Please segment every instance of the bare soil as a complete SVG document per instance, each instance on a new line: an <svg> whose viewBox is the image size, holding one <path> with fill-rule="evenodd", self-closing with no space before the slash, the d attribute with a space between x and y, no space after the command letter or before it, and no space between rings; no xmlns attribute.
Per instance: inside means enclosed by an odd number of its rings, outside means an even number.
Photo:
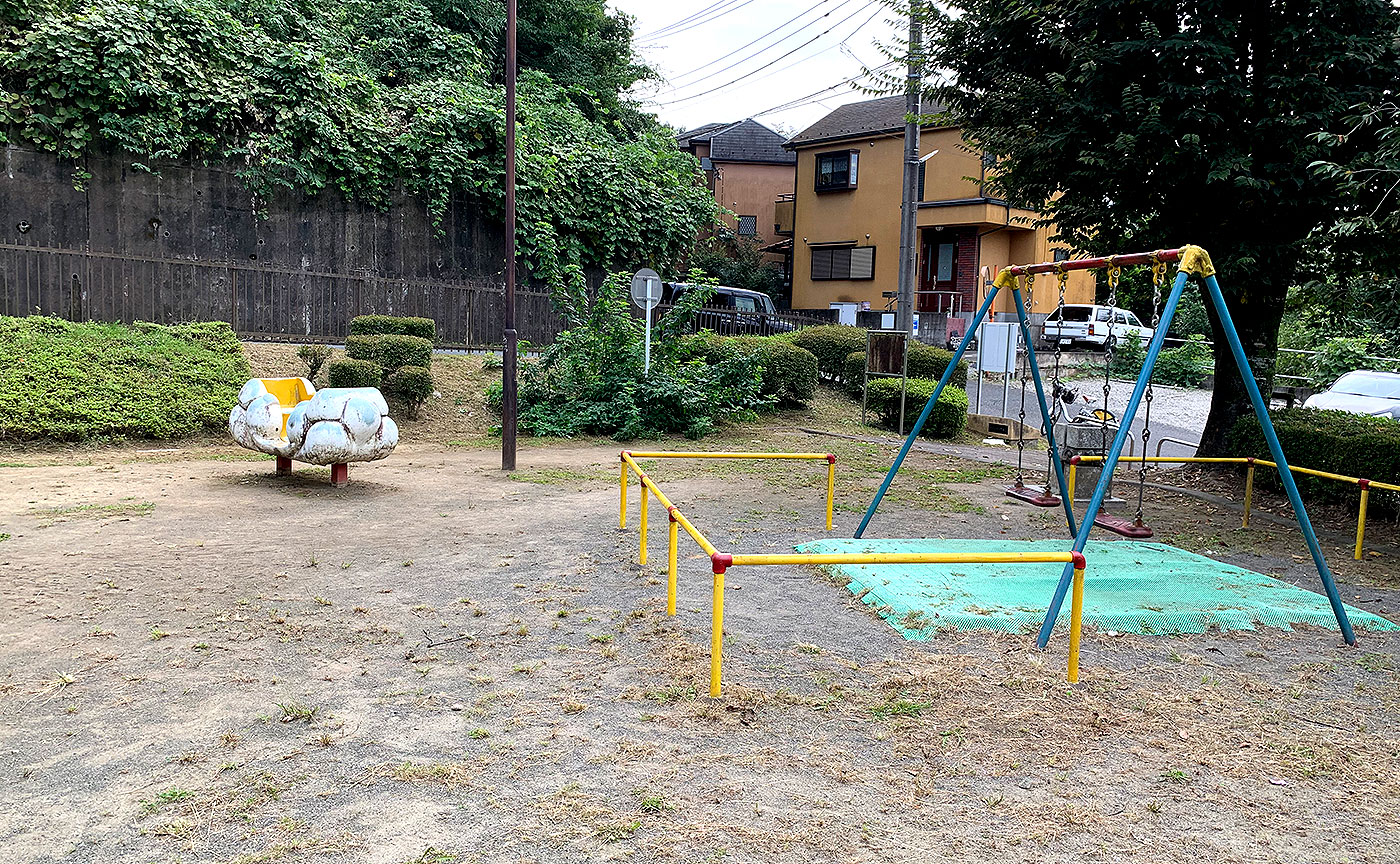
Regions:
<svg viewBox="0 0 1400 864"><path fill-rule="evenodd" d="M1065 639L1040 653L1029 636L947 632L926 643L908 642L819 570L792 567L729 571L723 697L706 697L711 585L708 562L689 541L681 545L679 615L664 615L665 520L654 518L649 565L636 564L636 483L628 532L617 529L617 444L600 441L530 445L513 474L502 474L492 439L468 431L445 390L441 434L405 423L405 444L387 461L351 468L352 485L335 491L320 468L274 478L270 462L217 440L8 453L0 487L0 760L6 803L0 810L0 861L236 862L911 861L1392 862L1400 858L1400 635L1362 631L1355 649L1324 629L1151 638L1087 633L1080 684L1064 682ZM677 462L647 466L665 491L725 550L779 550L822 534L824 471L815 464ZM1008 466L924 451L913 453L874 525L874 536L1030 538L1062 534L1061 519L1002 497ZM1271 522L1243 531L1231 507L1149 489L1147 506L1162 539L1312 588L1317 581L1297 534ZM835 451L840 459L836 535L849 536L893 452L890 445L803 434L797 426L856 427L836 396L808 410L730 429L703 442L663 441L656 447ZM1340 540L1327 548L1349 603L1400 619L1395 567L1386 553L1354 563ZM1373 534L1379 549L1400 545L1385 522Z"/></svg>

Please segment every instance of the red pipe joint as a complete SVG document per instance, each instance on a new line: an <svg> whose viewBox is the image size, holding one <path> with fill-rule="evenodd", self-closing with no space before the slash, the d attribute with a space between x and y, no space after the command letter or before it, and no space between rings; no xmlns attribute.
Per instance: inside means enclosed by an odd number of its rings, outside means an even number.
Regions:
<svg viewBox="0 0 1400 864"><path fill-rule="evenodd" d="M827 453L826 458L829 464L834 465L837 460L836 454Z"/></svg>
<svg viewBox="0 0 1400 864"><path fill-rule="evenodd" d="M1078 466L1077 465L1081 464L1081 456L1075 455L1068 460L1069 464Z"/></svg>
<svg viewBox="0 0 1400 864"><path fill-rule="evenodd" d="M1074 569L1083 570L1086 566L1086 559L1082 552L1074 551L1072 554L1072 562Z"/></svg>
<svg viewBox="0 0 1400 864"><path fill-rule="evenodd" d="M1358 486L1364 490L1368 489L1371 483L1369 479L1362 478L1358 480Z"/></svg>
<svg viewBox="0 0 1400 864"><path fill-rule="evenodd" d="M716 575L723 575L732 564L732 555L727 553L722 553L716 552L711 556L712 566L712 572Z"/></svg>
<svg viewBox="0 0 1400 864"><path fill-rule="evenodd" d="M673 505L667 507L668 516L669 522L677 522L676 516L677 508Z"/></svg>
<svg viewBox="0 0 1400 864"><path fill-rule="evenodd" d="M1256 461L1256 457L1250 456L1252 457L1247 457L1247 464L1253 466Z"/></svg>

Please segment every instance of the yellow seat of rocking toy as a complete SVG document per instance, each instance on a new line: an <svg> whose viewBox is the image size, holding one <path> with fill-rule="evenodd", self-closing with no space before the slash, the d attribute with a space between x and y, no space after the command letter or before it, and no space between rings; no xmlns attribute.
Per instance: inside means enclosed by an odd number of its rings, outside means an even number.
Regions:
<svg viewBox="0 0 1400 864"><path fill-rule="evenodd" d="M259 379L268 393L276 397L281 405L282 413L281 437L285 439L287 434L286 427L288 416L296 405L315 396L315 388L305 378L293 378L269 378Z"/></svg>

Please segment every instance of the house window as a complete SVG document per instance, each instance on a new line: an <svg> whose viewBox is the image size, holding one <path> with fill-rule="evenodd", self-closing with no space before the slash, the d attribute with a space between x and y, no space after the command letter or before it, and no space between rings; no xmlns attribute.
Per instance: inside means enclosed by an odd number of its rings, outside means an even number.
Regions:
<svg viewBox="0 0 1400 864"><path fill-rule="evenodd" d="M757 217L753 215L739 215L737 221L737 233L739 236L750 237L756 236L757 230Z"/></svg>
<svg viewBox="0 0 1400 864"><path fill-rule="evenodd" d="M1069 260L1070 258L1070 250L1063 248L1058 248L1053 251L1053 261L1057 263Z"/></svg>
<svg viewBox="0 0 1400 864"><path fill-rule="evenodd" d="M811 280L816 281L845 280L870 280L874 278L875 246L845 246L843 247L820 247L811 249Z"/></svg>
<svg viewBox="0 0 1400 864"><path fill-rule="evenodd" d="M819 192L851 189L856 188L859 151L849 150L818 154L815 184L815 190Z"/></svg>

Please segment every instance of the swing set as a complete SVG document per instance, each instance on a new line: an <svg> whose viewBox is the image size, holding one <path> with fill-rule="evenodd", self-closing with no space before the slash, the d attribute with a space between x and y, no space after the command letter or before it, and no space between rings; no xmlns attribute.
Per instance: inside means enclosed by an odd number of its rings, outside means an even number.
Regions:
<svg viewBox="0 0 1400 864"><path fill-rule="evenodd" d="M1188 279L1194 276L1201 282L1208 302L1213 305L1283 485L1345 642L1356 645L1354 632L1278 438L1227 307L1209 255L1203 248L1188 245L1177 249L1007 267L1001 270L965 332L976 332L1001 291L1011 290L1025 348L1021 385L1020 421L1025 422L1027 385L1033 384L1048 445L1048 457L1043 486L1026 484L1024 435L1018 437L1016 480L1005 492L1010 497L1039 507L1063 507L1074 553L1082 555L1094 527L1137 540L1153 536L1143 519L1143 502L1147 465L1146 450L1151 434L1152 379L1155 365ZM1072 485L1068 485L1030 329L1034 281L1039 274L1055 274L1062 321L1068 273L1081 270L1105 271L1109 292L1108 305L1115 308L1122 267L1150 265L1153 284L1153 335L1147 347L1145 359L1116 430L1110 426L1110 374L1116 338L1111 323L1105 353L1103 407L1093 415L1100 423L1103 443L1100 476L1082 519L1076 519ZM1131 521L1102 512L1116 466L1131 437L1132 423L1144 400L1146 404L1141 439L1144 457L1126 459L1139 462L1136 515ZM963 340L917 419L853 535L862 539L881 501L964 354L969 340ZM1082 588L1083 570L1066 565L1054 590L1037 637L1038 647L1045 648L1073 579L1077 606ZM1061 346L1056 339L1052 372L1053 398L1060 401L1066 390L1061 381ZM1169 264L1177 265L1177 272L1163 301ZM1071 649L1077 647L1077 633L1071 632Z"/></svg>

